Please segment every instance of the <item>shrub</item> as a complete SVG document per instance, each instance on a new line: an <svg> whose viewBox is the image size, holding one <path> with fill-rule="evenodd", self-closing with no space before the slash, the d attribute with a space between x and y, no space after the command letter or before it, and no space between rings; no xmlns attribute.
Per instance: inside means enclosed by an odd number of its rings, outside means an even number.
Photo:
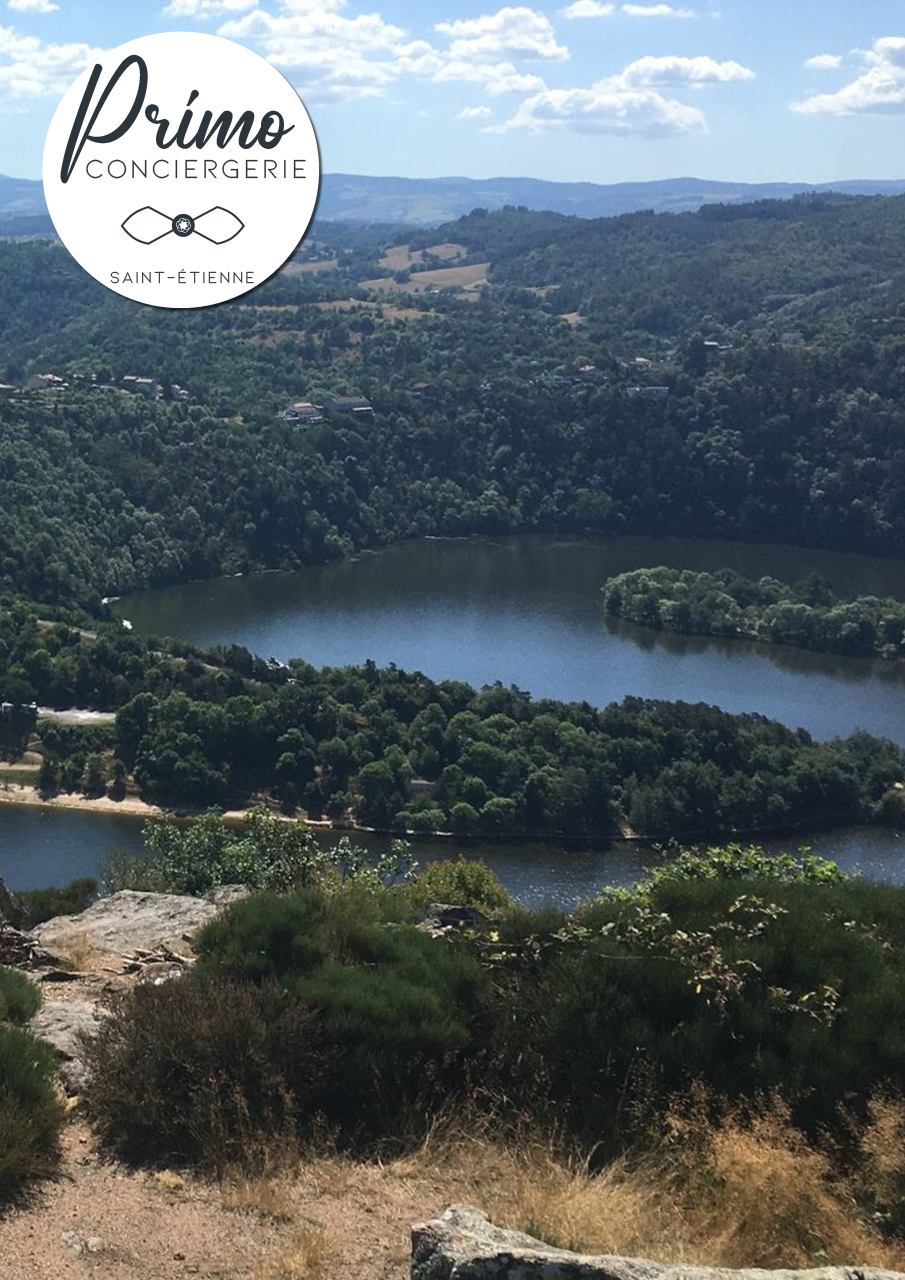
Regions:
<svg viewBox="0 0 905 1280"><path fill-rule="evenodd" d="M64 887L53 887L39 890L19 891L17 897L35 925L42 923L57 916L76 914L87 908L97 893L98 887L97 881L90 878L81 878L73 881Z"/></svg>
<svg viewBox="0 0 905 1280"><path fill-rule="evenodd" d="M20 971L0 966L0 1022L25 1023L37 1011L41 1004L41 995L35 984Z"/></svg>
<svg viewBox="0 0 905 1280"><path fill-rule="evenodd" d="M55 1089L56 1063L51 1048L21 1028L0 1026L0 1201L7 1200L20 1191L29 1180L55 1173L59 1156L59 1137L65 1115Z"/></svg>
<svg viewBox="0 0 905 1280"><path fill-rule="evenodd" d="M299 891L283 898L274 894L258 894L233 904L217 918L208 923L196 936L194 945L199 957L199 972L252 980L258 982L268 979L282 980L305 974L325 961L327 957L324 902L310 891Z"/></svg>
<svg viewBox="0 0 905 1280"><path fill-rule="evenodd" d="M808 1133L837 1123L841 1103L864 1107L877 1088L905 1077L905 1034L896 1011L905 1001L905 892L885 885L709 878L664 880L640 895L593 904L563 930L535 939L541 963L532 968L519 962L506 1021L500 1021L500 1055L505 1070L518 1070L517 1088L543 1094L548 1104L567 1112L584 1139L603 1141L632 1116L625 1099L643 1084L656 1096L680 1092L697 1078L727 1100L780 1091Z"/></svg>
<svg viewBox="0 0 905 1280"><path fill-rule="evenodd" d="M483 861L460 858L429 863L425 869L414 878L409 891L414 902L423 908L434 902L473 907L489 915L508 909L513 904L510 896L497 877Z"/></svg>
<svg viewBox="0 0 905 1280"><path fill-rule="evenodd" d="M346 1137L370 1137L419 1124L440 1083L453 1090L464 1076L463 1056L471 1041L469 1022L481 1004L486 981L478 963L465 949L434 940L410 926L384 925L379 919L379 899L354 884L345 891L325 899L305 890L283 898L259 894L235 904L201 931L194 943L199 953L198 974L254 981L278 980L319 1015L321 1039L342 1065L339 1075L318 1094L317 1105Z"/></svg>
<svg viewBox="0 0 905 1280"><path fill-rule="evenodd" d="M463 950L436 941L410 927L374 929L363 935L355 962L343 965L332 961L295 985L299 995L319 1013L325 1039L341 1064L341 1073L326 1082L318 1105L346 1137L364 1140L389 1135L397 1139L423 1134L435 1104L463 1089L474 1044L473 1020L481 1007L486 981L476 961Z"/></svg>
<svg viewBox="0 0 905 1280"><path fill-rule="evenodd" d="M257 985L191 976L156 986L142 985L116 1001L85 1049L91 1079L85 1096L90 1113L103 1141L126 1158L141 1161L198 1160L222 1174L229 1166L253 1167L263 1165L276 1145L295 1143L326 1065L314 1019L298 998L270 981Z"/></svg>

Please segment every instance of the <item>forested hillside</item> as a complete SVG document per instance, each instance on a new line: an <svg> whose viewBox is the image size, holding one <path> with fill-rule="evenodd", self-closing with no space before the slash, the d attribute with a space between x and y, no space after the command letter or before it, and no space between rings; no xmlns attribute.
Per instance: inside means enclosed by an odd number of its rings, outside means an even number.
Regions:
<svg viewBox="0 0 905 1280"><path fill-rule="evenodd" d="M85 601L143 585L260 566L297 565L414 535L533 531L675 533L797 543L905 555L905 233L905 199L813 197L677 216L636 215L597 222L515 211L473 215L436 233L442 241L388 248L388 231L325 230L274 280L232 305L185 313L135 307L88 280L58 245L0 242L0 379L20 387L34 374L52 371L67 385L0 401L1 572L4 583L40 599ZM369 397L374 415L333 414L310 426L278 416L290 401L324 402L343 393ZM123 393L119 383L126 373L158 379L165 392L157 403ZM169 400L173 385L186 387L188 400Z"/></svg>

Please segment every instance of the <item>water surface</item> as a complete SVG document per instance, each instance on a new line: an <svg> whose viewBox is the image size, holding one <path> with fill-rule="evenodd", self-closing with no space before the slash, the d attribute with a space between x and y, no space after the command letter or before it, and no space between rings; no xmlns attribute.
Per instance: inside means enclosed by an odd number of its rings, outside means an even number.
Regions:
<svg viewBox="0 0 905 1280"><path fill-rule="evenodd" d="M863 727L905 745L905 664L823 655L790 648L656 633L605 617L599 586L611 574L658 564L698 569L733 568L755 578L767 573L791 582L819 571L842 593L872 592L905 598L905 563L785 547L670 539L616 539L589 541L524 537L499 540L432 540L402 544L356 560L289 573L257 574L149 591L127 597L116 606L143 633L175 635L199 644L238 643L267 658L301 657L316 665L359 664L369 658L441 678L463 679L477 686L499 680L540 696L604 705L628 695L712 703L730 711L756 711L824 738Z"/></svg>
<svg viewBox="0 0 905 1280"><path fill-rule="evenodd" d="M15 806L0 806L0 873L14 891L63 884L80 876L99 876L108 857L117 851L142 852L142 820L74 811L48 811ZM466 856L483 858L517 900L529 906L554 905L567 909L599 892L605 885L628 886L660 858L656 850L625 844L594 848L559 847L554 844L520 844L474 843L464 849ZM837 860L844 869L861 874L870 879L905 885L905 835L879 828L852 828L815 836L807 842L812 851ZM411 852L421 865L459 853L458 843L444 840L414 840ZM356 837L375 853L388 851L388 841L372 837ZM766 846L778 852L796 852L800 842L777 839ZM334 833L317 833L324 842L337 839Z"/></svg>
<svg viewBox="0 0 905 1280"><path fill-rule="evenodd" d="M728 566L755 578L766 573L791 582L818 571L842 594L885 593L905 600L905 563L783 547L670 539L577 540L525 537L477 541L433 540L400 545L357 560L288 574L261 574L138 593L121 601L117 609L143 633L177 635L199 644L237 643L269 658L303 657L318 666L376 661L479 685L501 680L540 695L604 705L630 695L713 703L732 711L757 711L825 738L861 726L905 745L905 666L740 642L724 642L654 633L604 617L599 588L605 577L634 568L661 564L707 570ZM131 818L0 806L0 872L14 888L37 887L96 872L117 849L141 849L141 823ZM629 884L656 855L633 846L581 849L542 844L469 846L468 854L485 858L514 895L526 903L554 902L565 907L609 884ZM905 848L901 834L883 829L854 829L815 837L814 849L874 879L905 884ZM419 842L414 849L422 862L454 852L450 842Z"/></svg>

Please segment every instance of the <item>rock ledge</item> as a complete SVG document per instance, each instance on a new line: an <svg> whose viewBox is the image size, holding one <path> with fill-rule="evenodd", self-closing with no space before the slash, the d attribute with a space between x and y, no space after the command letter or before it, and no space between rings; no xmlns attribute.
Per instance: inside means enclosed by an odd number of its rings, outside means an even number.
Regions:
<svg viewBox="0 0 905 1280"><path fill-rule="evenodd" d="M498 1228L479 1210L469 1206L452 1206L438 1219L413 1227L411 1280L905 1280L903 1273L856 1267L827 1267L810 1270L734 1270L718 1268L662 1265L651 1261L613 1256L585 1256L553 1248L525 1234Z"/></svg>

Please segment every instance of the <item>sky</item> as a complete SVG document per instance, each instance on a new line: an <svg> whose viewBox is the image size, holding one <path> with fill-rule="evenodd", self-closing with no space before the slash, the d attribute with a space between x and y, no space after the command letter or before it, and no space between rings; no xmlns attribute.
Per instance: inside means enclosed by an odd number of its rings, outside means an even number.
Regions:
<svg viewBox="0 0 905 1280"><path fill-rule="evenodd" d="M236 39L270 60L298 90L318 131L323 171L419 177L507 175L607 183L684 176L740 181L815 181L905 177L905 0L641 0L637 3L579 0L497 6L490 0L0 0L0 174L38 178L46 129L62 94L99 52L153 31L202 30Z"/></svg>

